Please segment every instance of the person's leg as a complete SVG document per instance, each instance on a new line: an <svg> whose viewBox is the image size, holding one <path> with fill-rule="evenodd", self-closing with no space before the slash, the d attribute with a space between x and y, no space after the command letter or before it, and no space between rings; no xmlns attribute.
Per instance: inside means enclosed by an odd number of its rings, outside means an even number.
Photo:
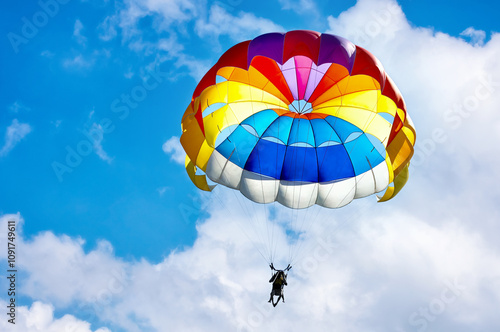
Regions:
<svg viewBox="0 0 500 332"><path fill-rule="evenodd" d="M274 302L272 302L274 307L277 307L275 306L279 303L280 297L278 297L276 302L272 301Z"/></svg>

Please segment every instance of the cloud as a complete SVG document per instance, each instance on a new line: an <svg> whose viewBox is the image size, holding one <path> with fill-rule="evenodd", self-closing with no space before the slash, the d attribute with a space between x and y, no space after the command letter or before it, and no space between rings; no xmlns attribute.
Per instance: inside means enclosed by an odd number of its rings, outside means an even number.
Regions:
<svg viewBox="0 0 500 332"><path fill-rule="evenodd" d="M93 123L90 128L89 132L93 139L92 144L93 142L93 147L94 151L98 157L109 164L112 162L113 158L109 156L102 146L102 143L104 139L104 133L105 133L101 125L102 124ZM94 110L92 110L89 115L89 118L93 116Z"/></svg>
<svg viewBox="0 0 500 332"><path fill-rule="evenodd" d="M130 69L127 71L123 73L125 74L123 74L125 78L130 79L134 76L134 72Z"/></svg>
<svg viewBox="0 0 500 332"><path fill-rule="evenodd" d="M79 19L76 19L74 26L73 34L73 38L80 44L83 46L86 46L87 40L87 39L82 33L82 32L84 29L84 27L82 23Z"/></svg>
<svg viewBox="0 0 500 332"><path fill-rule="evenodd" d="M52 52L48 50L45 50L41 52L40 55L47 58L53 58L55 54L55 53Z"/></svg>
<svg viewBox="0 0 500 332"><path fill-rule="evenodd" d="M213 64L209 61L196 59L195 57L188 55L182 54L178 58L175 65L179 68L186 67L188 70L190 76L194 78L196 82L199 82L201 79L210 68Z"/></svg>
<svg viewBox="0 0 500 332"><path fill-rule="evenodd" d="M169 62L173 64L177 74L172 74L173 79L179 76L180 68L196 80L200 79L214 61L214 57L222 51L218 39L222 36L227 36L233 40L239 42L266 32L275 31L284 31L282 27L265 18L259 17L251 13L239 11L237 15L231 14L236 9L228 5L218 2L209 6L206 2L197 2L189 0L149 1L128 0L117 11L114 15L106 17L99 26L100 38L104 40L110 40L120 33L123 42L132 50L144 56L154 57L153 62L158 65L164 62ZM185 44L193 47L201 44L207 44L215 52L209 55L209 59L197 59L185 51ZM145 34L145 30L155 32Z"/></svg>
<svg viewBox="0 0 500 332"><path fill-rule="evenodd" d="M51 122L52 126L53 124L55 128L60 128L58 127L62 124L63 120L59 120L61 119L57 120L52 120Z"/></svg>
<svg viewBox="0 0 500 332"><path fill-rule="evenodd" d="M17 316L15 321L15 325L7 322L7 319L1 319L0 326L4 332L16 331L31 332L60 332L64 331L81 332L90 332L94 331L90 327L90 323L78 319L72 315L64 315L63 317L54 319L54 306L38 301L32 303L30 308L23 306L17 307ZM99 328L94 332L110 332L109 328ZM5 308L7 306L7 302L0 300L0 305Z"/></svg>
<svg viewBox="0 0 500 332"><path fill-rule="evenodd" d="M125 1L125 8L114 17L106 17L102 24L109 25L112 21L121 28L124 40L130 40L143 35L138 26L141 19L149 16L153 19L152 28L158 33L167 32L171 35L177 35L175 27L181 34L186 35L186 24L196 22L196 32L199 37L227 35L236 40L271 31L283 31L282 27L267 19L258 17L251 13L240 11L237 15L233 15L219 3L210 5L189 0L173 0L165 1L155 0L146 2L134 0ZM309 4L309 0L302 0Z"/></svg>
<svg viewBox="0 0 500 332"><path fill-rule="evenodd" d="M416 330L425 325L437 330L469 331L499 329L500 324L496 318L496 309L500 304L500 261L497 251L491 250L482 236L456 220L448 219L433 225L394 206L380 215L378 204L364 200L334 212L324 209L298 215L297 222L304 218L308 230L297 245L287 237L283 225L290 222L290 211L276 206L274 223L266 223L266 205L253 206L227 190L213 194L210 201L201 202L211 217L197 225L198 237L192 247L172 252L160 262L125 260L115 255L110 243L101 240L94 249L85 252L83 239L43 232L30 239L22 237L22 220L19 215L5 215L0 218L0 226L6 230L6 220L18 220L19 270L24 272L23 294L37 301L53 306L60 312L76 311L84 322L132 331L163 331L166 325L172 330L213 331L230 330L234 331L319 330L362 331ZM288 257L288 252L299 247L289 278L289 285L285 290L286 302L275 309L267 302L270 289L268 268L256 249L264 251L269 242L261 242L258 234L266 235L266 226L277 248L276 257ZM279 268L286 263L274 261ZM0 259L5 260L5 253L1 252ZM197 208L199 202L193 202L193 208Z"/></svg>
<svg viewBox="0 0 500 332"><path fill-rule="evenodd" d="M122 17L122 23L128 23L130 28L142 18L148 15L157 14L162 18L162 21L156 23L157 28L167 28L171 24L189 21L194 17L198 15L198 11L199 3L192 0L170 0L166 1L158 0L152 0L145 3L145 2L134 0L126 1L127 11L121 13Z"/></svg>
<svg viewBox="0 0 500 332"><path fill-rule="evenodd" d="M7 127L5 135L4 144L0 151L0 157L5 156L24 138L29 134L32 130L31 126L27 123L21 123L16 119L14 119L11 124L11 125Z"/></svg>
<svg viewBox="0 0 500 332"><path fill-rule="evenodd" d="M100 39L104 41L108 41L114 39L117 35L117 31L116 29L118 17L116 16L107 16L98 26L97 31L98 29L98 35Z"/></svg>
<svg viewBox="0 0 500 332"><path fill-rule="evenodd" d="M96 59L92 57L88 58L81 54L78 54L72 58L66 59L63 61L63 65L65 68L86 69L91 68L94 64Z"/></svg>
<svg viewBox="0 0 500 332"><path fill-rule="evenodd" d="M31 108L26 106L22 103L19 101L15 101L15 102L11 104L8 108L10 112L15 113L17 113L31 110Z"/></svg>
<svg viewBox="0 0 500 332"><path fill-rule="evenodd" d="M179 137L175 136L173 136L165 142L162 146L163 151L168 155L170 155L170 159L174 161L179 164L184 165L186 155L182 146L180 143Z"/></svg>
<svg viewBox="0 0 500 332"><path fill-rule="evenodd" d="M125 0L123 6L115 15L107 17L101 24L108 31L119 27L124 41L130 41L136 38L141 38L142 32L138 25L141 19L148 17L153 18L152 28L158 32L165 31L169 31L173 25L178 25L187 22L196 17L198 4L194 1L188 0L171 0L165 1L157 0L153 0L146 2L138 0Z"/></svg>
<svg viewBox="0 0 500 332"><path fill-rule="evenodd" d="M484 43L486 36L486 32L482 30L477 30L472 27L469 27L459 34L462 36L469 37L471 41L471 44L475 46L480 46L484 45Z"/></svg>
<svg viewBox="0 0 500 332"><path fill-rule="evenodd" d="M164 195L166 191L171 189L171 187L165 186L157 188L157 191L160 197Z"/></svg>
<svg viewBox="0 0 500 332"><path fill-rule="evenodd" d="M74 70L78 71L79 70L86 73L87 72L83 70L91 69L94 65L102 60L109 58L111 54L109 50L102 48L104 49L94 50L89 53L78 53L71 57L64 59L62 62L63 67L67 69Z"/></svg>
<svg viewBox="0 0 500 332"><path fill-rule="evenodd" d="M281 4L283 9L288 10L292 10L298 14L305 15L318 15L318 9L316 3L312 0L279 0L280 4Z"/></svg>
<svg viewBox="0 0 500 332"><path fill-rule="evenodd" d="M218 39L220 35L228 35L232 40L240 42L244 40L253 38L261 34L269 32L283 32L284 28L268 19L258 17L251 13L241 12L237 15L231 15L226 9L216 4L211 6L209 12L207 20L201 19L197 20L196 25L196 33L202 38L214 38Z"/></svg>

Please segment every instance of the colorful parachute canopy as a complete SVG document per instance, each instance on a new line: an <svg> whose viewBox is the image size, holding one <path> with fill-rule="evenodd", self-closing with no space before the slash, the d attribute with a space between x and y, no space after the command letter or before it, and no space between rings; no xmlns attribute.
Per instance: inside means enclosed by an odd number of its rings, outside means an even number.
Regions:
<svg viewBox="0 0 500 332"><path fill-rule="evenodd" d="M223 54L218 61L201 80L183 117L181 143L187 153L186 168L196 186L204 190L212 190L206 179L240 191L248 198L259 203L278 202L292 208L303 208L316 204L331 208L341 207L356 198L367 196L387 189L380 201L388 200L398 193L408 178L407 168L412 157L416 134L401 94L380 63L371 53L341 37L300 30L286 33L269 33L236 45Z"/></svg>

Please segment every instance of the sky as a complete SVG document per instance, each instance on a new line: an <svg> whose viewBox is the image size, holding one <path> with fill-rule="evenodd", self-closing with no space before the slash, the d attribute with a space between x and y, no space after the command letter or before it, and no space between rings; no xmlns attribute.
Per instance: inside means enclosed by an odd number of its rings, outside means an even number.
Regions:
<svg viewBox="0 0 500 332"><path fill-rule="evenodd" d="M1 331L279 331L283 330L352 331L496 331L500 329L500 246L497 235L500 231L499 149L496 143L500 138L500 83L498 5L490 1L456 1L451 8L446 2L373 0L323 2L312 0L253 1L233 0L207 1L182 0L45 0L0 3L0 206L1 276L7 271L7 222L14 219L17 224L17 315L15 327L2 314ZM402 92L418 134L408 184L394 200L377 204L374 196L358 200L339 210L315 209L294 214L276 205L255 207L230 191L219 188L212 194L200 193L184 171L184 154L179 143L181 117L200 78L230 46L267 32L306 29L343 36L374 53ZM268 265L259 254L259 233L272 224L276 246L284 254L297 249L298 259L290 273L285 303L272 308L267 302L270 289ZM286 221L295 218L306 225L299 244L292 242ZM0 307L6 308L8 283L4 276L0 282ZM274 220L248 229L254 220Z"/></svg>

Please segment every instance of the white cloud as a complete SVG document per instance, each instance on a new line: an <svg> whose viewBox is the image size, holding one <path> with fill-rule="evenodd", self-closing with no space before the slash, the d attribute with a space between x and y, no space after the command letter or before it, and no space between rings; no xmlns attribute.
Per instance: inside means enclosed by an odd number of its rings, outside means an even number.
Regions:
<svg viewBox="0 0 500 332"><path fill-rule="evenodd" d="M79 19L76 19L74 26L73 34L73 38L80 44L83 46L85 46L87 42L87 37L82 34L82 32L84 29L84 27L82 23Z"/></svg>
<svg viewBox="0 0 500 332"><path fill-rule="evenodd" d="M137 20L147 15L156 14L160 15L164 22L158 22L159 28L168 26L169 24L189 21L198 14L199 3L192 0L151 0L146 2L134 0L127 1L130 10L123 14L128 15L128 22L137 22Z"/></svg>
<svg viewBox="0 0 500 332"><path fill-rule="evenodd" d="M147 11L154 12L160 14L165 21L160 24L160 27L168 25L174 22L182 22L191 20L194 17L198 15L198 8L200 7L200 3L196 1L192 0L151 0L143 7L147 7Z"/></svg>
<svg viewBox="0 0 500 332"><path fill-rule="evenodd" d="M4 332L16 331L31 332L64 332L68 331L75 332L91 332L90 323L78 319L72 315L64 315L63 317L54 319L54 308L52 305L43 303L39 301L34 301L30 308L23 306L17 307L17 316L15 321L15 325L7 322L7 319L1 319L0 326ZM94 331L97 332L110 332L109 328L100 328ZM7 305L7 302L0 300L0 304L4 309Z"/></svg>
<svg viewBox="0 0 500 332"><path fill-rule="evenodd" d="M183 54L178 57L176 64L177 68L186 67L191 77L193 77L198 83L201 79L210 68L211 63L209 61L205 61L199 60L193 57L188 55Z"/></svg>
<svg viewBox="0 0 500 332"><path fill-rule="evenodd" d="M108 49L102 48L104 49L94 50L89 53L78 53L71 57L64 59L62 62L63 67L68 69L80 71L86 73L85 69L86 70L91 69L95 64L104 59L108 59L111 54Z"/></svg>
<svg viewBox="0 0 500 332"><path fill-rule="evenodd" d="M279 0L280 4L281 4L283 9L288 10L292 10L297 13L303 15L318 15L318 10L316 4L313 0Z"/></svg>
<svg viewBox="0 0 500 332"><path fill-rule="evenodd" d="M51 121L51 124L53 124L55 128L60 128L58 127L62 124L63 120L58 119L60 120L55 120Z"/></svg>
<svg viewBox="0 0 500 332"><path fill-rule="evenodd" d="M209 44L214 53L207 56L213 57L222 50L218 40L219 36L228 36L233 40L239 42L266 32L275 31L284 31L282 27L265 18L260 17L240 10L236 16L224 8L224 4L219 2L209 6L206 2L197 2L189 0L173 0L165 1L155 0L149 1L129 0L112 16L108 16L103 20L98 29L103 40L110 40L120 33L123 41L131 49L146 56L154 57L153 63L172 62L178 73L172 75L173 80L179 76L179 68L187 68L187 73L198 81L214 61L213 58L203 60L195 58L184 51L184 44ZM144 23L144 18L148 18L151 25L146 30L155 32L146 36L139 26L139 22Z"/></svg>
<svg viewBox="0 0 500 332"><path fill-rule="evenodd" d="M98 35L100 39L104 41L108 41L113 39L117 36L117 32L116 27L118 18L116 17L118 16L107 16L98 26L97 31L98 29Z"/></svg>
<svg viewBox="0 0 500 332"><path fill-rule="evenodd" d="M180 143L179 137L175 136L173 136L165 142L162 146L163 151L167 154L170 155L171 160L172 160L179 164L184 165L186 155L182 146Z"/></svg>
<svg viewBox="0 0 500 332"><path fill-rule="evenodd" d="M123 9L118 11L114 17L107 17L101 24L108 32L113 29L118 25L121 30L123 41L129 41L143 34L137 26L140 20L148 16L154 19L153 28L159 32L171 30L171 26L187 22L197 15L199 5L195 1L187 0L169 0L165 1L159 0L151 0L146 2L138 0L125 0ZM111 32L112 36L115 33Z"/></svg>
<svg viewBox="0 0 500 332"><path fill-rule="evenodd" d="M166 186L162 186L164 187L157 188L157 191L160 197L164 195L166 191L171 189L171 187Z"/></svg>
<svg viewBox="0 0 500 332"><path fill-rule="evenodd" d="M18 101L13 102L8 108L10 112L15 113L17 113L21 111L29 111L32 109L29 107L25 106L22 102Z"/></svg>
<svg viewBox="0 0 500 332"><path fill-rule="evenodd" d="M48 50L45 50L41 52L40 55L44 57L51 58L53 58L55 54L55 53L52 52Z"/></svg>
<svg viewBox="0 0 500 332"><path fill-rule="evenodd" d="M155 263L145 260L127 261L115 256L109 242L101 241L95 249L85 253L83 239L43 232L28 241L20 234L18 240L20 270L24 271L23 293L36 301L50 303L61 311L76 309L83 320L122 328L127 331L163 331L166 325L172 330L215 331L227 330L238 331L316 330L403 331L418 330L424 323L436 330L470 331L499 329L500 323L496 318L496 309L500 304L500 260L497 251L491 250L482 236L456 220L449 219L433 225L393 205L388 208L368 200L355 202L344 209L334 211L321 209L319 215L305 211L296 221L306 218L304 226L309 228L289 277L289 286L285 289L286 303L274 308L267 302L270 289L268 268L255 248L265 249L253 232L267 235L264 222L266 218L263 205L251 206L228 190L210 196L212 200L203 203L211 218L198 225L198 237L192 248L173 252L161 262ZM290 221L289 210L278 208L276 224L270 224L278 255L288 257L288 250L296 248L285 240L283 224ZM20 218L12 215L0 218L3 230L7 219Z"/></svg>
<svg viewBox="0 0 500 332"><path fill-rule="evenodd" d="M123 74L125 78L130 79L134 76L134 72L130 69L127 71L123 73L125 74Z"/></svg>
<svg viewBox="0 0 500 332"><path fill-rule="evenodd" d="M19 142L29 134L32 130L31 126L27 123L21 123L16 119L14 119L11 124L7 127L5 135L4 144L0 150L0 157L7 155Z"/></svg>
<svg viewBox="0 0 500 332"><path fill-rule="evenodd" d="M233 40L240 42L244 40L253 38L261 34L269 32L281 32L285 29L268 19L258 17L251 13L241 12L236 16L231 14L225 9L217 4L210 7L210 8L207 20L201 19L197 20L196 25L196 33L202 38L215 38L216 41L221 35L227 35Z"/></svg>
<svg viewBox="0 0 500 332"><path fill-rule="evenodd" d="M137 25L140 20L145 17L153 18L153 27L157 33L165 32L176 35L174 28L178 29L182 35L186 35L187 29L184 24L196 21L196 31L200 37L226 35L238 41L242 38L246 38L266 32L273 31L283 31L282 27L267 19L258 17L251 13L240 11L236 16L231 14L224 8L222 3L217 3L210 5L189 0L170 0L166 1L154 0L146 2L135 0L128 0L125 4L125 8L115 15L120 19L108 17L103 21L102 25L110 26L113 21L120 27L124 35L124 39L128 40L142 34ZM310 0L300 0L311 6Z"/></svg>
<svg viewBox="0 0 500 332"><path fill-rule="evenodd" d="M66 68L87 69L93 66L95 62L96 59L92 57L88 58L81 54L78 54L72 58L66 59L63 62L63 66Z"/></svg>
<svg viewBox="0 0 500 332"><path fill-rule="evenodd" d="M484 43L486 36L486 32L482 30L477 30L472 27L469 27L459 34L462 36L469 37L471 41L471 44L475 46L480 46L484 45Z"/></svg>
<svg viewBox="0 0 500 332"><path fill-rule="evenodd" d="M104 137L105 132L104 131L101 125L102 124L93 123L90 128L89 131L90 135L92 135L93 139L92 144L93 142L93 147L94 151L99 158L106 162L110 164L112 162L113 158L109 156L102 146L102 144ZM89 116L89 118L93 115L94 111L95 110L92 110Z"/></svg>

